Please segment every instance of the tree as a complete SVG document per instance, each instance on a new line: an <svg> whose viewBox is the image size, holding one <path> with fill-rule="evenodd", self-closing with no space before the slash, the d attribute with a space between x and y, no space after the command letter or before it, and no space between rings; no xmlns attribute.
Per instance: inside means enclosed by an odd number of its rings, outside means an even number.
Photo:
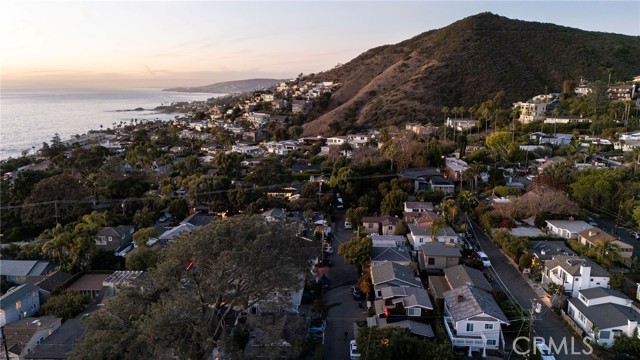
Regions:
<svg viewBox="0 0 640 360"><path fill-rule="evenodd" d="M87 295L83 295L78 292L70 290L65 290L59 294L51 296L41 308L41 314L46 315L63 318L65 320L70 319L76 316L86 308L90 303L91 299Z"/></svg>
<svg viewBox="0 0 640 360"><path fill-rule="evenodd" d="M157 236L157 232L155 228L156 227L145 227L147 228L142 228L136 231L133 235L133 239L137 247L145 247L148 240L155 236Z"/></svg>
<svg viewBox="0 0 640 360"><path fill-rule="evenodd" d="M353 226L359 226L362 222L362 218L366 216L368 211L369 210L365 207L360 207L356 208L353 208L347 209L345 216L350 221Z"/></svg>
<svg viewBox="0 0 640 360"><path fill-rule="evenodd" d="M362 273L363 266L371 259L372 241L368 236L358 236L342 244L338 248L338 254L345 256L345 263L357 266L358 274Z"/></svg>
<svg viewBox="0 0 640 360"><path fill-rule="evenodd" d="M612 268L615 263L621 263L622 259L619 246L609 241L597 240L594 246L587 251L586 255L596 260L596 262L605 268L608 269Z"/></svg>
<svg viewBox="0 0 640 360"><path fill-rule="evenodd" d="M44 235L51 238L43 244L42 249L42 253L52 253L53 257L57 257L60 265L62 268L69 261L64 256L71 244L73 236L71 225L63 226L59 224L52 229L45 231Z"/></svg>
<svg viewBox="0 0 640 360"><path fill-rule="evenodd" d="M453 199L448 199L443 201L440 207L443 217L447 224L453 226L457 221L459 214L459 209L457 205Z"/></svg>
<svg viewBox="0 0 640 360"><path fill-rule="evenodd" d="M85 213L87 208L87 204L80 201L85 197L84 189L77 179L69 175L62 174L46 178L38 182L34 187L29 196L25 201L21 216L23 223L28 223L45 228L60 223L68 223L75 220L81 215Z"/></svg>
<svg viewBox="0 0 640 360"><path fill-rule="evenodd" d="M396 327L391 324L391 326L381 329L374 327L364 327L359 329L357 340L358 348L362 355L362 359L375 360L401 360L405 359L426 360L436 359L441 360L450 360L455 359L455 355L451 350L451 345L448 341L436 342L428 341L412 336L406 328Z"/></svg>
<svg viewBox="0 0 640 360"><path fill-rule="evenodd" d="M133 222L138 228L142 228L152 226L154 223L154 215L152 211L149 207L145 205L141 210L136 211L133 218Z"/></svg>
<svg viewBox="0 0 640 360"><path fill-rule="evenodd" d="M509 152L509 144L511 144L511 138L512 136L510 132L495 132L489 135L488 135L485 142L488 148L493 152L495 157L503 162L507 159Z"/></svg>
<svg viewBox="0 0 640 360"><path fill-rule="evenodd" d="M403 191L398 189L399 190L392 190L384 197L380 206L383 213L389 215L401 215L404 209L404 202L406 202L408 198L408 194Z"/></svg>
<svg viewBox="0 0 640 360"><path fill-rule="evenodd" d="M185 199L180 198L172 200L169 204L168 209L170 214L175 217L180 219L186 217L189 213L189 208L188 204Z"/></svg>
<svg viewBox="0 0 640 360"><path fill-rule="evenodd" d="M478 205L478 202L475 196L472 192L468 191L465 190L458 193L457 197L458 201L460 204L460 206L464 212L469 212Z"/></svg>
<svg viewBox="0 0 640 360"><path fill-rule="evenodd" d="M148 271L156 266L159 260L159 255L158 251L147 247L148 246L142 246L144 247L139 247L127 255L126 260L126 269L130 271Z"/></svg>
<svg viewBox="0 0 640 360"><path fill-rule="evenodd" d="M227 153L221 152L216 154L214 161L218 170L217 174L224 176L231 180L235 180L239 178L241 171L241 158L239 154L234 152Z"/></svg>
<svg viewBox="0 0 640 360"><path fill-rule="evenodd" d="M160 359L177 358L206 359L217 345L224 350L232 348L232 331L240 316L258 302L265 300L277 300L272 297L274 292L299 289L302 285L300 276L305 272L306 262L312 251L307 242L296 237L298 226L294 223L268 222L260 216L241 216L214 222L174 239L164 251L158 265L149 271L147 277L138 279L138 285L123 289L118 296L105 304L104 308L87 319L85 336L75 346L69 359ZM255 327L268 331L268 324ZM117 337L104 336L110 333L119 333Z"/></svg>
<svg viewBox="0 0 640 360"><path fill-rule="evenodd" d="M420 201L424 201L431 202L435 204L439 204L443 199L445 195L441 190L420 190L416 195L416 200Z"/></svg>
<svg viewBox="0 0 640 360"><path fill-rule="evenodd" d="M611 275L609 284L612 289L623 291L626 287L626 279L624 273L618 271L611 274Z"/></svg>

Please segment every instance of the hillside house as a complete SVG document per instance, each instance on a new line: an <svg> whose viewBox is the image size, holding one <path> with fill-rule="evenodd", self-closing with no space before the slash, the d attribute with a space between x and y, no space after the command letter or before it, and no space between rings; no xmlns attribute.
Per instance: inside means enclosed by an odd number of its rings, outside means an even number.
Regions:
<svg viewBox="0 0 640 360"><path fill-rule="evenodd" d="M119 252L130 246L132 242L135 229L134 225L122 225L114 227L107 227L100 230L96 233L95 243L98 248L110 251Z"/></svg>
<svg viewBox="0 0 640 360"><path fill-rule="evenodd" d="M364 230L368 234L394 235L396 227L399 220L398 218L390 216L379 216L377 217L363 217L362 219Z"/></svg>
<svg viewBox="0 0 640 360"><path fill-rule="evenodd" d="M544 102L537 102L532 99L525 102L519 102L513 104L513 108L520 110L519 122L523 124L527 124L536 121L541 121L544 119L547 107L547 104Z"/></svg>
<svg viewBox="0 0 640 360"><path fill-rule="evenodd" d="M45 276L50 271L54 269L56 265L47 261L27 260L8 260L0 259L0 276L7 281L13 284L24 284L28 279L35 278L39 278Z"/></svg>
<svg viewBox="0 0 640 360"><path fill-rule="evenodd" d="M465 119L455 119L447 118L446 123L445 123L447 127L455 129L456 131L460 131L460 132L468 130L472 128L477 127L479 121L475 120Z"/></svg>
<svg viewBox="0 0 640 360"><path fill-rule="evenodd" d="M603 230L595 227L578 232L578 241L583 245L589 248L596 246L598 242L609 242L618 248L618 252L625 264L631 264L631 260L633 255L633 245L617 239Z"/></svg>

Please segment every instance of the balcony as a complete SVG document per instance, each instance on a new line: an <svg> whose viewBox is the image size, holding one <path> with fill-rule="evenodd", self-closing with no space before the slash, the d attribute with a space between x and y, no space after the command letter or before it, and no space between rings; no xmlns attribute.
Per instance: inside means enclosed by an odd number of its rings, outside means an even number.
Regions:
<svg viewBox="0 0 640 360"><path fill-rule="evenodd" d="M452 317L444 317L444 325L451 342L453 346L462 347L466 347L482 349L486 348L486 339L481 333L481 336L457 336L454 323Z"/></svg>

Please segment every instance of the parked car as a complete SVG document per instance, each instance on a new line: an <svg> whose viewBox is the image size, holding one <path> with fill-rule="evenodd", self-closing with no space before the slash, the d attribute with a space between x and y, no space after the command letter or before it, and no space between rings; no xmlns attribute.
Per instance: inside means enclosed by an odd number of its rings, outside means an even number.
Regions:
<svg viewBox="0 0 640 360"><path fill-rule="evenodd" d="M344 228L348 230L352 229L352 225L349 221L345 221L344 226Z"/></svg>
<svg viewBox="0 0 640 360"><path fill-rule="evenodd" d="M356 340L351 340L350 343L349 347L350 351L350 359L353 360L360 359L361 355L359 351L358 350Z"/></svg>
<svg viewBox="0 0 640 360"><path fill-rule="evenodd" d="M491 263L486 253L485 253L481 251L477 252L477 254L480 259L481 260L484 267L486 268L491 267Z"/></svg>
<svg viewBox="0 0 640 360"><path fill-rule="evenodd" d="M364 299L364 294L357 286L353 286L351 289L352 295L354 299L359 301Z"/></svg>
<svg viewBox="0 0 640 360"><path fill-rule="evenodd" d="M324 252L329 254L333 254L334 250L333 249L330 245L325 245L324 248Z"/></svg>
<svg viewBox="0 0 640 360"><path fill-rule="evenodd" d="M631 232L631 234L636 240L640 240L640 232Z"/></svg>
<svg viewBox="0 0 640 360"><path fill-rule="evenodd" d="M309 336L310 335L321 335L324 333L326 326L326 321L321 319L314 319L316 320L311 320L308 331Z"/></svg>
<svg viewBox="0 0 640 360"><path fill-rule="evenodd" d="M536 349L535 348L536 353L540 354L541 359L544 360L555 360L555 358L551 352L549 348L544 342L542 339L536 339L535 343Z"/></svg>

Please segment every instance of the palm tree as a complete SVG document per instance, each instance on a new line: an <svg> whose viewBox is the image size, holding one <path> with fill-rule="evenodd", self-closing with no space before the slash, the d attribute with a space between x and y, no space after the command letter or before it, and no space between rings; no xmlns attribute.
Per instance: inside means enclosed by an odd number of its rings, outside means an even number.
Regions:
<svg viewBox="0 0 640 360"><path fill-rule="evenodd" d="M601 265L607 269L610 269L617 262L621 262L622 260L619 246L611 242L612 241L597 240L594 246L587 252L587 256L594 258Z"/></svg>
<svg viewBox="0 0 640 360"><path fill-rule="evenodd" d="M469 179L473 179L473 191L475 192L477 191L477 187L478 179L481 175L483 171L484 170L482 165L476 161L475 161L470 164L465 172L466 177Z"/></svg>
<svg viewBox="0 0 640 360"><path fill-rule="evenodd" d="M70 226L68 225L64 227L58 223L55 228L46 230L44 233L45 236L50 236L51 238L46 242L44 244L42 248L42 252L45 253L51 252L54 258L57 257L61 267L64 265L63 256L65 254L65 250L69 248L73 238L73 234Z"/></svg>
<svg viewBox="0 0 640 360"><path fill-rule="evenodd" d="M444 138L445 144L447 139L446 134L447 125L446 123L447 117L450 111L449 107L445 107L447 106L443 107L441 111L443 113L444 121L443 119L444 131Z"/></svg>

